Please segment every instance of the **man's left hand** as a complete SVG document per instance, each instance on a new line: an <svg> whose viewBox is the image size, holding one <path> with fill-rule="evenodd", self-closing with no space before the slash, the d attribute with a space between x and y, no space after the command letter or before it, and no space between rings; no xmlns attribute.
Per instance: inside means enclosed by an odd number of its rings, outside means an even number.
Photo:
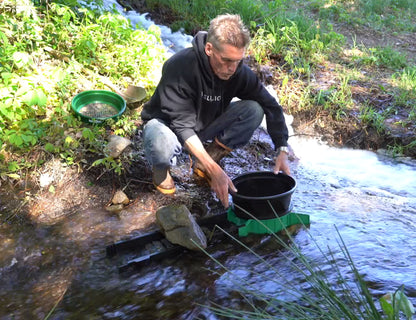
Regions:
<svg viewBox="0 0 416 320"><path fill-rule="evenodd" d="M290 175L290 170L288 158L288 154L287 153L282 151L283 152L279 152L278 156L276 157L274 169L273 170L275 174L278 174L280 172L282 172L288 175Z"/></svg>

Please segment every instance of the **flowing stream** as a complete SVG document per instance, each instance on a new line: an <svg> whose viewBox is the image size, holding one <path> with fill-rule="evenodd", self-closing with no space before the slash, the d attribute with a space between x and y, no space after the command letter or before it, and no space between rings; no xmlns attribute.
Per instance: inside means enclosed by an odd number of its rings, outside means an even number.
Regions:
<svg viewBox="0 0 416 320"><path fill-rule="evenodd" d="M233 308L241 308L243 303L234 282L243 279L265 294L285 297L285 292L267 275L271 272L254 256L227 237L210 245L208 251L229 269L225 273L215 262L204 254L190 253L147 266L127 275L118 273L119 260L106 258L105 247L120 237L126 226L137 225L148 213L128 212L120 219L98 209L79 213L54 226L10 224L0 224L0 319L43 319L59 300L59 304L49 319L195 319L219 319L206 307L213 303ZM307 257L328 271L331 280L331 265L323 259L318 248L324 249L328 246L337 249L337 227L358 269L363 276L374 297L393 291L403 285L407 296L416 304L416 221L416 164L411 161L404 163L366 151L330 148L313 140L303 140L292 138L291 143L300 160L291 164L297 187L292 197L294 212L309 214L312 222L308 230L314 242L305 230L300 230L293 239ZM258 248L258 253L295 285L303 283L303 276L290 269L279 250L267 246ZM349 278L350 269L345 265L340 267ZM255 236L256 239L267 239L269 236Z"/></svg>
<svg viewBox="0 0 416 320"><path fill-rule="evenodd" d="M210 246L207 250L229 270L224 272L218 264L204 254L185 254L150 265L128 275L120 274L117 269L119 261L105 257L105 247L122 236L126 229L140 221L148 212L128 212L119 219L100 209L92 209L69 217L58 224L50 226L18 223L0 224L0 319L44 319L52 309L51 319L220 319L207 307L215 303L231 308L243 308L243 302L235 284L242 279L253 285L260 292L273 296L284 297L285 293L268 275L270 271L257 258L226 237ZM291 164L297 188L292 197L293 211L310 215L311 224L308 230L300 230L293 239L309 259L319 264L331 276L331 265L324 261L319 248L326 250L328 246L337 250L337 228L359 270L375 298L404 285L406 295L416 304L416 163L411 160L401 161L368 151L332 148L313 140L293 137L290 141L299 160ZM266 243L264 247L257 246L259 253L289 281L295 286L304 283L303 276L290 269L281 252ZM342 269L348 279L351 270L345 264ZM256 239L268 239L268 235Z"/></svg>

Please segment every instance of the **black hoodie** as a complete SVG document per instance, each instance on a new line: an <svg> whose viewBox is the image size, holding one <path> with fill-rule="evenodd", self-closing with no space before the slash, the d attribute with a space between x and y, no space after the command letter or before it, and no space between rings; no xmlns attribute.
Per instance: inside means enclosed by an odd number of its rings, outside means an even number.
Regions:
<svg viewBox="0 0 416 320"><path fill-rule="evenodd" d="M153 118L159 118L167 122L169 126L178 137L181 143L207 126L215 119L221 115L234 97L244 100L253 100L258 102L265 112L268 131L276 148L287 145L288 133L283 114L283 110L276 100L271 96L251 69L243 63L239 65L234 75L229 80L221 80L213 72L209 63L208 57L205 52L207 32L199 32L192 41L192 47L183 50L175 54L164 63L161 79L151 99L144 106L141 116L145 122Z"/></svg>

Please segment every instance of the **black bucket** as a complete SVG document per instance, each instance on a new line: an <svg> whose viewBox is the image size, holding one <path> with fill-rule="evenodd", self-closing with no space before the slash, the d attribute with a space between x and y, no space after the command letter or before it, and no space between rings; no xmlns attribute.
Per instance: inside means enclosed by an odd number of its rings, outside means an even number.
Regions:
<svg viewBox="0 0 416 320"><path fill-rule="evenodd" d="M237 193L231 193L234 207L233 209L236 216L245 219L254 219L249 215L238 207L241 207L259 220L276 218L276 214L281 217L290 211L291 196L296 187L296 181L291 177L282 173L276 174L264 171L265 172L252 172L241 175L232 180L237 189Z"/></svg>

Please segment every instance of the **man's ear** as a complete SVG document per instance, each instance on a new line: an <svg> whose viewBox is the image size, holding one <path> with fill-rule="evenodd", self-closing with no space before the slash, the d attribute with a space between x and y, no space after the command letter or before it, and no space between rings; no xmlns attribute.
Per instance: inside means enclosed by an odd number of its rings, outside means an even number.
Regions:
<svg viewBox="0 0 416 320"><path fill-rule="evenodd" d="M207 56L211 56L212 55L212 51L213 47L212 43L208 42L207 42L205 46L205 54L206 52Z"/></svg>

